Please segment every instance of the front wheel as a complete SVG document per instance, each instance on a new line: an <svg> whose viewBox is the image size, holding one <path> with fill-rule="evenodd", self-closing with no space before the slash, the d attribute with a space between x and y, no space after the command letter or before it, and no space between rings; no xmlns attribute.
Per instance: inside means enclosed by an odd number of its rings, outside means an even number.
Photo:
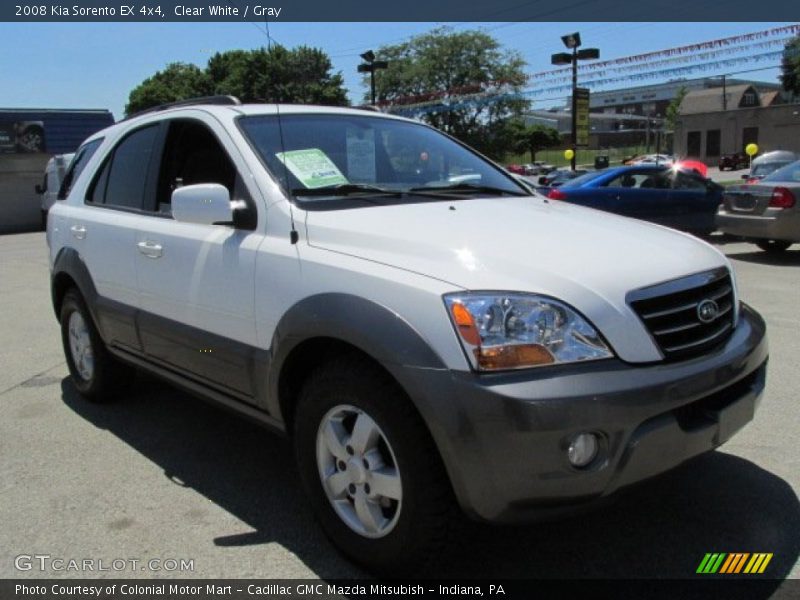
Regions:
<svg viewBox="0 0 800 600"><path fill-rule="evenodd" d="M792 244L792 242L781 240L762 240L755 243L759 248L764 251L771 254L779 254L787 250Z"/></svg>
<svg viewBox="0 0 800 600"><path fill-rule="evenodd" d="M425 570L445 543L455 514L455 503L448 479L437 450L422 420L398 385L363 359L334 360L317 370L303 386L297 406L295 422L295 450L302 480L315 512L326 534L349 558L379 573L392 576L407 575Z"/></svg>

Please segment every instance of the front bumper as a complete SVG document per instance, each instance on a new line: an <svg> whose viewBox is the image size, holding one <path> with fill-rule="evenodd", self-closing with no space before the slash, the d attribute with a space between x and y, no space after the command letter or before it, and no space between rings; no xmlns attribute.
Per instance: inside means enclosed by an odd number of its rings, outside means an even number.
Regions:
<svg viewBox="0 0 800 600"><path fill-rule="evenodd" d="M465 512L481 520L500 521L539 518L581 509L623 487L671 469L690 458L719 446L752 419L765 384L768 353L764 320L754 311L743 304L737 326L726 345L702 357L677 363L634 365L615 360L490 375L427 369L399 368L407 372L397 373L422 414L440 450L458 499ZM571 436L584 431L596 432L601 438L601 455L585 469L571 467L566 451Z"/></svg>
<svg viewBox="0 0 800 600"><path fill-rule="evenodd" d="M800 213L781 210L768 209L764 216L734 213L723 211L718 212L716 219L717 228L722 232L731 235L753 239L800 241Z"/></svg>

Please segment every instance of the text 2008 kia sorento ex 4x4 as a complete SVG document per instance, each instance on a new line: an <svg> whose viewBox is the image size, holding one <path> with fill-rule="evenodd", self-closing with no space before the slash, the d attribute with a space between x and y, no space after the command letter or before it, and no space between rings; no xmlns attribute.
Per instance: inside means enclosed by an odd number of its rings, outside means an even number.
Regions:
<svg viewBox="0 0 800 600"><path fill-rule="evenodd" d="M78 150L65 184L66 199L53 206L48 228L53 299L72 381L81 393L93 401L115 396L136 366L287 433L292 438L304 488L325 531L348 556L379 571L398 573L423 565L445 538L452 505L483 521L509 521L578 508L721 445L752 418L764 386L767 352L764 320L738 298L733 270L724 256L703 241L665 228L530 195L509 174L450 137L420 123L361 110L304 106L241 105L234 99L214 98L156 110L124 121L94 135Z"/></svg>

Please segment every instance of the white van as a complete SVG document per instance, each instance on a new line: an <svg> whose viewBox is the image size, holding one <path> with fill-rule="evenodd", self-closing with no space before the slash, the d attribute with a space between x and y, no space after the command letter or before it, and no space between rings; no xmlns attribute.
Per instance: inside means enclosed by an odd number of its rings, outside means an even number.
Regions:
<svg viewBox="0 0 800 600"><path fill-rule="evenodd" d="M66 171L72 160L74 153L54 155L47 163L42 184L37 184L35 189L37 194L41 195L41 203L42 229L46 229L48 211L56 200Z"/></svg>

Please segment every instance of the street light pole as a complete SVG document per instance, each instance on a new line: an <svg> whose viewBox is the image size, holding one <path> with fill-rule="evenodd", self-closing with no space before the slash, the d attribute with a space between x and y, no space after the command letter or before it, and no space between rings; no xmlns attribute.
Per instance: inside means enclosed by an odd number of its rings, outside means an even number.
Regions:
<svg viewBox="0 0 800 600"><path fill-rule="evenodd" d="M571 147L573 155L570 161L573 172L576 167L578 136L577 128L578 124L578 113L577 91L578 76L577 69L579 60L599 58L599 49L593 48L578 50L581 45L580 33L576 32L561 37L562 42L573 53L559 53L551 55L551 65L563 65L570 64L572 68L571 124ZM588 95L582 96L584 102L588 103ZM589 90L581 90L587 95Z"/></svg>
<svg viewBox="0 0 800 600"><path fill-rule="evenodd" d="M359 73L370 72L371 92L371 104L374 106L376 102L376 94L375 71L379 69L384 69L388 68L388 61L377 61L373 50L369 50L359 56L365 61L365 62L358 65L357 70Z"/></svg>
<svg viewBox="0 0 800 600"><path fill-rule="evenodd" d="M577 87L578 46L576 44L572 50L572 84L571 119L571 143L573 151L573 155L571 159L571 170L575 171L576 167L577 153L577 99L576 95Z"/></svg>

